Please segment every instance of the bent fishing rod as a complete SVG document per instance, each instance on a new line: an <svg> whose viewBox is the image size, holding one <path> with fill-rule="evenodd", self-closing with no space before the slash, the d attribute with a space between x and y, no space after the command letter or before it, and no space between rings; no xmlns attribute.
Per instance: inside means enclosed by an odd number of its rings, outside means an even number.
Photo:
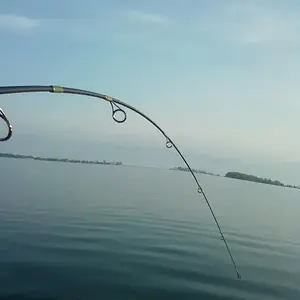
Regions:
<svg viewBox="0 0 300 300"><path fill-rule="evenodd" d="M36 85L34 86L0 86L0 95L6 94L29 93L45 92L56 93L72 94L81 95L102 99L110 103L112 111L112 117L114 121L118 123L122 123L126 121L127 117L126 113L120 106L124 107L136 113L141 116L147 120L159 130L162 135L166 138L166 148L172 148L173 146L181 158L184 162L195 181L197 185L199 194L202 194L216 224L231 260L235 270L238 279L242 279L230 249L215 215L210 203L206 195L197 178L186 159L174 142L171 139L163 130L160 126L159 126L151 119L146 115L134 107L124 102L110 96L86 90L52 85L48 86ZM12 126L10 122L2 109L0 107L0 118L6 123L8 130L7 134L4 138L0 138L0 141L8 141L12 136ZM117 113L121 113L123 117L121 119L117 117Z"/></svg>

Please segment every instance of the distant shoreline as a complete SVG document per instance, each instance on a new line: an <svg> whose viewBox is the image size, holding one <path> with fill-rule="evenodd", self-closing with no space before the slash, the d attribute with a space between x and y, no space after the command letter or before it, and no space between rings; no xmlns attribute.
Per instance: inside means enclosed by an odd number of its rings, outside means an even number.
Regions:
<svg viewBox="0 0 300 300"><path fill-rule="evenodd" d="M192 170L194 173L198 173L207 175L216 176L220 176L222 175L216 174L202 170L194 169L192 167ZM189 169L187 167L183 167L179 166L180 167L174 167L169 170L180 171L184 171L189 172Z"/></svg>
<svg viewBox="0 0 300 300"><path fill-rule="evenodd" d="M238 172L227 172L224 177L230 178L232 179L236 179L253 182L265 184L278 186L283 187L291 188L300 189L300 186L285 184L277 180L272 180L267 178L263 178L252 175L247 174Z"/></svg>
<svg viewBox="0 0 300 300"><path fill-rule="evenodd" d="M283 187L291 188L300 189L300 186L285 184L284 184L277 180L273 180L265 178L258 177L256 176L238 172L228 172L223 176L202 170L192 169L193 172L208 175L215 176L219 176L227 178L236 179L253 182ZM175 167L170 169L171 170L189 172L189 169L186 167Z"/></svg>
<svg viewBox="0 0 300 300"><path fill-rule="evenodd" d="M58 162L71 163L90 164L110 165L114 165L121 166L123 162L110 162L105 160L101 161L97 160L81 160L62 158L54 158L46 157L48 158L29 155L23 155L7 153L0 153L0 157L6 158L21 159L26 159L42 161Z"/></svg>
<svg viewBox="0 0 300 300"><path fill-rule="evenodd" d="M41 157L37 156L6 153L0 153L0 158L7 158L29 160L33 160L51 162L71 163L88 164L103 165L124 166L121 161L112 161L112 162L104 160L101 161L97 160L85 160L62 158ZM193 173L198 173L206 175L222 177L241 180L264 184L273 185L281 187L300 189L300 186L284 184L277 180L273 180L265 178L261 178L256 176L238 172L227 172L224 176L205 171L204 170L192 169ZM189 169L186 167L173 167L168 170L189 172Z"/></svg>

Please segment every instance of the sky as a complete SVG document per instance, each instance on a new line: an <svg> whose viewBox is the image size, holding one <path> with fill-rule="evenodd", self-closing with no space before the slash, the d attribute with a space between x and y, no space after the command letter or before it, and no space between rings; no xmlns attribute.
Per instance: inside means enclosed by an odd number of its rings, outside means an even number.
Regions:
<svg viewBox="0 0 300 300"><path fill-rule="evenodd" d="M231 169L284 180L300 184L300 140L298 136L300 125L299 75L300 63L300 2L289 0L284 1L274 0L209 0L154 0L150 1L124 0L107 1L95 0L78 1L1 0L0 4L1 66L0 85L59 85L86 89L110 95L138 108L159 124L175 142L195 167L221 173ZM182 164L175 154L164 148L165 140L153 126L129 110L127 122L123 124L113 123L108 102L77 96L45 94L40 93L0 96L0 107L6 112L14 127L14 136L10 141L0 146L1 152L9 151L13 153L103 159L124 159L133 164L160 166L165 167Z"/></svg>

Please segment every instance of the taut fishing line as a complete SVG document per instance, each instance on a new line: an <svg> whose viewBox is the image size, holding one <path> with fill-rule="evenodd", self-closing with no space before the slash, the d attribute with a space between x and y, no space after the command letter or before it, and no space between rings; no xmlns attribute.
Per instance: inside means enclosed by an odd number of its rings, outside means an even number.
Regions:
<svg viewBox="0 0 300 300"><path fill-rule="evenodd" d="M229 248L220 226L215 215L206 195L198 180L187 161L183 155L175 144L171 139L158 125L147 116L134 107L124 102L109 96L102 94L85 90L58 86L39 86L0 86L0 95L3 94L28 93L43 92L57 93L74 94L88 96L102 99L110 103L112 111L112 117L114 121L118 123L122 123L126 121L127 117L126 113L120 106L126 107L126 108L131 110L138 114L147 120L157 128L163 135L166 139L166 148L172 148L173 146L182 159L187 167L190 173L193 177L197 185L198 189L198 193L202 194L207 204L215 222L221 235L221 239L222 239L224 243L233 265L238 279L241 279L241 276L237 268L235 261ZM0 107L0 118L7 124L8 132L6 136L0 139L0 141L6 141L10 139L12 135L12 126L5 114L3 110ZM117 113L121 113L121 118L117 117Z"/></svg>

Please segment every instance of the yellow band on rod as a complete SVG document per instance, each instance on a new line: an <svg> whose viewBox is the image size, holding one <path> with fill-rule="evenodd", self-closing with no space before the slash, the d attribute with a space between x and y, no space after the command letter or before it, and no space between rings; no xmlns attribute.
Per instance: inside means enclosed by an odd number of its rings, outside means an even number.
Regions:
<svg viewBox="0 0 300 300"><path fill-rule="evenodd" d="M105 99L108 101L113 101L113 98L109 96L105 95Z"/></svg>
<svg viewBox="0 0 300 300"><path fill-rule="evenodd" d="M58 93L64 93L64 88L59 86L53 86L53 92Z"/></svg>

